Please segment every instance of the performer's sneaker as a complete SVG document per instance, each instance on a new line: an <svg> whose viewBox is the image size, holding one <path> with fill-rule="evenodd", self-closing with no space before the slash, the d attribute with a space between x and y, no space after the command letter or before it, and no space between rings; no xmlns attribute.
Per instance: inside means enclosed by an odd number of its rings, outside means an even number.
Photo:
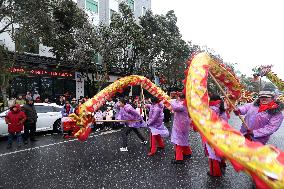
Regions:
<svg viewBox="0 0 284 189"><path fill-rule="evenodd" d="M174 159L170 162L173 164L184 164L184 161L182 160L176 160Z"/></svg>
<svg viewBox="0 0 284 189"><path fill-rule="evenodd" d="M123 152L127 152L128 150L126 146L125 148L123 147L119 149L121 150L119 151Z"/></svg>
<svg viewBox="0 0 284 189"><path fill-rule="evenodd" d="M190 159L192 155L190 154L188 155L184 155L184 158Z"/></svg>
<svg viewBox="0 0 284 189"><path fill-rule="evenodd" d="M213 177L221 177L223 175L212 175L209 170L207 173L208 176Z"/></svg>
<svg viewBox="0 0 284 189"><path fill-rule="evenodd" d="M145 145L149 142L146 141L142 141L141 144Z"/></svg>
<svg viewBox="0 0 284 189"><path fill-rule="evenodd" d="M9 149L13 148L12 147L12 144L8 144L6 148Z"/></svg>
<svg viewBox="0 0 284 189"><path fill-rule="evenodd" d="M70 135L66 135L65 134L64 139L70 139L72 137Z"/></svg>

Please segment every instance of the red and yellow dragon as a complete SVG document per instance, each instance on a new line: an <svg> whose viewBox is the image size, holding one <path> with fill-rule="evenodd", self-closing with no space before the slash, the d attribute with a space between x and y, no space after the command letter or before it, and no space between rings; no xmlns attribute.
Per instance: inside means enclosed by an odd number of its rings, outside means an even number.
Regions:
<svg viewBox="0 0 284 189"><path fill-rule="evenodd" d="M186 96L186 102L189 113L199 132L215 150L218 155L229 160L237 171L244 171L252 177L258 188L284 188L284 152L270 145L264 145L246 140L239 132L230 126L227 122L221 121L217 115L209 108L209 100L207 86L208 73L210 72L222 85L226 87L231 100L236 101L243 95L242 87L239 81L232 71L205 53L199 53L189 63L184 82L185 86L184 92ZM96 95L80 106L78 115L73 114L69 116L76 125L81 128L75 135L80 140L86 140L90 132L90 126L93 120L91 115L106 102L105 101L115 95L116 92L122 92L124 88L129 86L140 85L154 96L165 102L165 106L170 108L170 97L158 87L145 77L134 75L119 79L101 91ZM281 89L283 89L284 83L277 78L270 71L265 76Z"/></svg>

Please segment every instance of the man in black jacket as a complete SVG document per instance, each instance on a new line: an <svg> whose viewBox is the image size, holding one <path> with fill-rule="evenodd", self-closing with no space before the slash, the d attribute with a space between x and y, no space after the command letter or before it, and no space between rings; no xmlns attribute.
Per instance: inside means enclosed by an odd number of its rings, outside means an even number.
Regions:
<svg viewBox="0 0 284 189"><path fill-rule="evenodd" d="M33 100L31 97L27 97L26 99L26 103L27 104L23 105L22 109L26 115L27 117L26 121L24 123L24 134L23 138L24 140L24 144L26 144L28 143L28 139L30 136L30 141L36 141L35 138L36 125L37 119L37 113L35 109Z"/></svg>

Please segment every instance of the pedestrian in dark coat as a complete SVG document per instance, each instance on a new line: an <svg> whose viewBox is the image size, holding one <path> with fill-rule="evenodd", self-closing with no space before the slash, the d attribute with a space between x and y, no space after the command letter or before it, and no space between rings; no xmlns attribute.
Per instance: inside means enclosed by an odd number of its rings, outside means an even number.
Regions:
<svg viewBox="0 0 284 189"><path fill-rule="evenodd" d="M27 97L29 98L26 98L26 103L27 104L23 105L22 110L25 114L27 117L27 118L24 123L24 134L23 139L24 137L24 143L27 144L28 142L28 138L30 138L30 141L36 141L35 136L36 127L37 117L38 119L37 113L35 109L33 100L31 97Z"/></svg>

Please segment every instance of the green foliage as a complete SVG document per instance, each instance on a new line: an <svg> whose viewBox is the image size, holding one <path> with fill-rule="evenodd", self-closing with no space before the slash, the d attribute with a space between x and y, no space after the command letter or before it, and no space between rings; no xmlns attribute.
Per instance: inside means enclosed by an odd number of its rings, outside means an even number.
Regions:
<svg viewBox="0 0 284 189"><path fill-rule="evenodd" d="M260 83L257 81L253 81L255 80L251 77L247 77L246 75L242 74L240 77L240 81L243 86L244 86L246 90L253 92L259 92Z"/></svg>
<svg viewBox="0 0 284 189"><path fill-rule="evenodd" d="M14 63L10 61L9 53L7 48L1 45L0 46L0 71L1 69L0 78L0 85L1 87L6 86L9 82L9 78L8 78L10 74L9 73L10 68L12 68L13 64Z"/></svg>
<svg viewBox="0 0 284 189"><path fill-rule="evenodd" d="M16 76L10 72L10 70L13 66L13 62L11 61L10 60L10 55L7 48L1 45L0 46L0 71L1 69L0 76L0 85L1 99L3 99L4 105L7 105L7 92L6 90L9 85L9 82Z"/></svg>
<svg viewBox="0 0 284 189"><path fill-rule="evenodd" d="M0 22L4 24L0 26L0 33L8 32L16 44L16 53L27 52L37 52L39 43L43 43L44 45L52 47L51 51L58 59L70 61L78 63L78 69L80 69L80 65L90 65L92 57L94 53L94 34L92 26L90 24L84 11L77 7L76 3L71 0L0 0ZM85 69L88 66L84 66Z"/></svg>
<svg viewBox="0 0 284 189"><path fill-rule="evenodd" d="M150 10L144 16L140 18L140 24L142 28L142 36L139 40L139 47L141 50L141 55L143 61L140 72L145 75L151 78L155 75L157 75L165 79L167 81L161 86L166 90L180 90L183 86L182 81L184 77L183 73L186 67L185 61L189 58L193 52L193 47L191 43L188 43L183 40L178 28L176 24L177 23L177 19L173 11L169 11L166 15L154 15Z"/></svg>
<svg viewBox="0 0 284 189"><path fill-rule="evenodd" d="M136 22L134 15L129 6L123 3L119 4L119 11L121 14L114 13L112 16L112 21L110 24L109 28L112 34L111 35L113 42L112 48L116 53L117 58L116 59L116 67L122 67L125 75L134 74L138 70L134 70L138 67L135 66L139 59L140 52L138 48L138 44L137 40L141 37L141 28Z"/></svg>
<svg viewBox="0 0 284 189"><path fill-rule="evenodd" d="M275 91L277 88L273 83L269 81L270 82L265 82L262 90L269 91Z"/></svg>
<svg viewBox="0 0 284 189"><path fill-rule="evenodd" d="M178 28L176 25L177 19L173 11L169 11L166 15L155 15L149 10L144 17L141 16L138 23L128 5L123 3L119 5L119 10L120 14L116 13L112 14L111 22L109 26L105 25L101 25L94 28L94 38L93 43L94 52L99 53L102 61L98 62L101 69L97 69L98 65L96 62L81 62L80 67L86 68L90 66L94 68L87 71L94 74L94 78L99 80L98 82L101 87L105 82L112 69L121 70L124 75L129 75L134 74L143 75L153 80L155 75L165 78L166 83L161 86L167 90L175 88L180 90L183 87L182 80L184 76L183 73L186 66L185 62L197 46L188 43L183 40ZM88 78L89 83L93 83L89 80Z"/></svg>

